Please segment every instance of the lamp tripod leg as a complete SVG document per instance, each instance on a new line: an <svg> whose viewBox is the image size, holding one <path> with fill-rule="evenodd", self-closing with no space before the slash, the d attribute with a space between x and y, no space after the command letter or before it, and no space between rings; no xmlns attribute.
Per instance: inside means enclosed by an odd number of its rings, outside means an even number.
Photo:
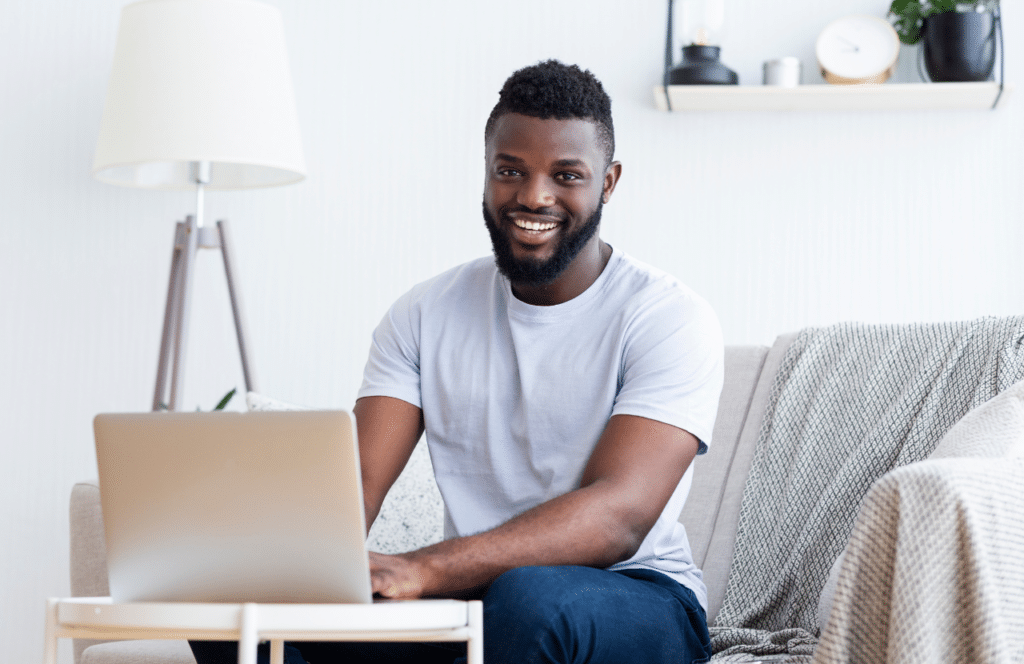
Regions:
<svg viewBox="0 0 1024 664"><path fill-rule="evenodd" d="M152 406L153 412L168 408L167 385L168 369L171 349L174 343L173 336L177 328L176 321L181 304L179 295L180 289L181 264L186 235L186 224L182 222L177 222L174 235L168 288L158 361L156 381Z"/></svg>
<svg viewBox="0 0 1024 664"><path fill-rule="evenodd" d="M234 271L235 264L233 250L230 240L230 229L227 220L218 220L217 225L220 237L220 247L224 264L227 283L232 309L244 377L247 392L252 391L258 391L255 374L252 364L249 360L249 346L243 306L240 294L236 288L237 278Z"/></svg>
<svg viewBox="0 0 1024 664"><path fill-rule="evenodd" d="M169 410L174 411L182 400L184 362L192 283L198 239L198 229L195 217L190 215L186 218L183 244L175 295L177 302L173 331L173 361L170 390Z"/></svg>

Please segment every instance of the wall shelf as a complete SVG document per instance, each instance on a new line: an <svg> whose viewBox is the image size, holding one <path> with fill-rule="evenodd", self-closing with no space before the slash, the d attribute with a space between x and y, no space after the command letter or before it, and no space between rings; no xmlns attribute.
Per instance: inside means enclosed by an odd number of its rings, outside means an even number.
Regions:
<svg viewBox="0 0 1024 664"><path fill-rule="evenodd" d="M693 86L679 85L667 86L674 111L832 111L953 109L960 110L991 110L999 92L999 84L995 82L976 83L948 83L874 84L839 86L826 84L804 85L794 88L785 88L769 86ZM657 109L667 111L664 86L655 86L654 95ZM999 101L999 107L1004 106L1013 87L1007 84Z"/></svg>

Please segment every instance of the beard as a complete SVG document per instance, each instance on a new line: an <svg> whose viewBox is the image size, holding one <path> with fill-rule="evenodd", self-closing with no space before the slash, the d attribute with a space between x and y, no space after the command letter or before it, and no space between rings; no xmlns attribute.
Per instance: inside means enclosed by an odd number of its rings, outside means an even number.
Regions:
<svg viewBox="0 0 1024 664"><path fill-rule="evenodd" d="M599 199L596 209L581 227L559 241L552 256L546 260L528 259L517 259L514 255L509 237L500 229L484 202L483 213L485 223L490 235L498 271L512 282L530 286L539 286L551 283L570 265L590 239L596 234L600 224L603 202ZM499 215L505 216L505 211L499 209Z"/></svg>

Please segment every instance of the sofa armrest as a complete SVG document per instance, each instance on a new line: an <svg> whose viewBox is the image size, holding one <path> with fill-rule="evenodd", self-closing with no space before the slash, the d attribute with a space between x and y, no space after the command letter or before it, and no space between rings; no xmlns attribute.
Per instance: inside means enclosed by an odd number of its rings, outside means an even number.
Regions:
<svg viewBox="0 0 1024 664"><path fill-rule="evenodd" d="M980 664L1014 661L1024 649L1024 565L1024 458L969 459L930 459L894 470L875 482L861 506L839 575L833 607L815 654L814 662L941 662L968 661Z"/></svg>
<svg viewBox="0 0 1024 664"><path fill-rule="evenodd" d="M97 480L76 483L72 490L70 502L70 583L72 596L79 597L109 596L104 529L98 484ZM74 655L76 664L81 661L82 652L91 645L103 642L85 639L74 639Z"/></svg>
<svg viewBox="0 0 1024 664"><path fill-rule="evenodd" d="M100 500L98 481L94 480L75 484L72 490L70 505L70 568L72 596L79 597L109 596L104 529Z"/></svg>

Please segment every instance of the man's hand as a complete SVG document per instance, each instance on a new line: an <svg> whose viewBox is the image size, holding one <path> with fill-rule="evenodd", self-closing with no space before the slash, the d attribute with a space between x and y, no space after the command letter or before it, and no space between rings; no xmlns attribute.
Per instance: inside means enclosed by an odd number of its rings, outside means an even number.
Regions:
<svg viewBox="0 0 1024 664"><path fill-rule="evenodd" d="M424 576L424 571L410 555L388 555L370 552L369 556L372 587L374 593L389 599L417 599L423 596L425 587Z"/></svg>

